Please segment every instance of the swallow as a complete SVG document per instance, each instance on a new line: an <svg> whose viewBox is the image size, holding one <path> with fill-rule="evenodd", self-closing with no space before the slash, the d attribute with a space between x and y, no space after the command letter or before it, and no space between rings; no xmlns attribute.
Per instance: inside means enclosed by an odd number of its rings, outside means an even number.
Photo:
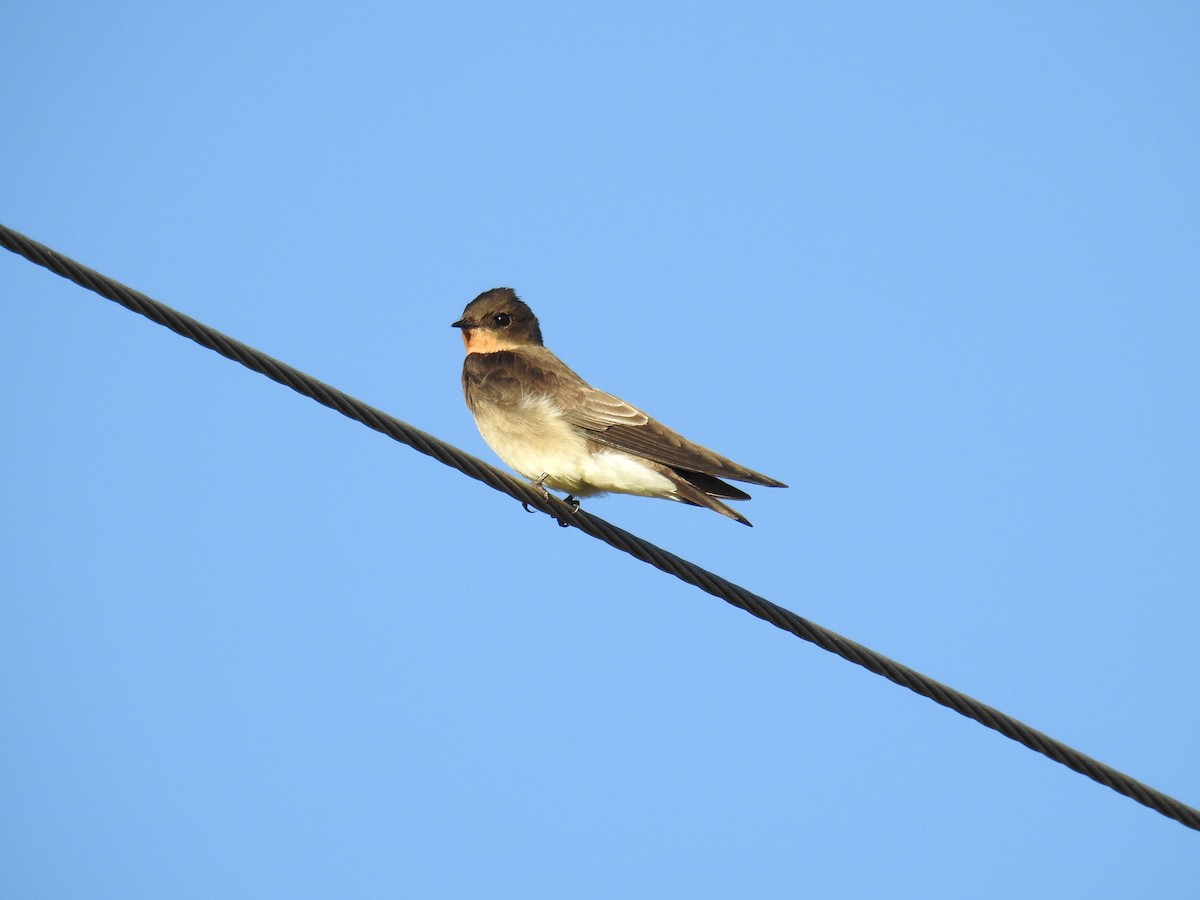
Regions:
<svg viewBox="0 0 1200 900"><path fill-rule="evenodd" d="M752 523L721 500L748 500L751 496L721 479L773 487L787 487L781 482L740 465L685 438L623 400L591 386L544 346L538 318L510 287L486 291L470 302L452 327L460 328L466 354L461 377L466 403L484 440L508 466L534 483L568 493L567 501L577 506L576 498L613 492L666 499L706 508L748 526Z"/></svg>

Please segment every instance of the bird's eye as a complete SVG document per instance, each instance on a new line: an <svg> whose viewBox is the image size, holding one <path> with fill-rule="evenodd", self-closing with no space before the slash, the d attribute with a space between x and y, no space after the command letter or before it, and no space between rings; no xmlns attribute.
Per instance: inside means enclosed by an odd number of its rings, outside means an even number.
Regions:
<svg viewBox="0 0 1200 900"><path fill-rule="evenodd" d="M498 327L506 327L510 324L511 320L510 316L506 313L501 313L493 316L493 323Z"/></svg>

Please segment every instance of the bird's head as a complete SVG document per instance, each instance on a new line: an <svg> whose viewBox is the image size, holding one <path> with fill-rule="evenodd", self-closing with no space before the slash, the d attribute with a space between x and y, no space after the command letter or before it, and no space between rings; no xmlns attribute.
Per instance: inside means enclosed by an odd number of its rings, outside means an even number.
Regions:
<svg viewBox="0 0 1200 900"><path fill-rule="evenodd" d="M543 342L538 320L532 311L516 294L511 288L495 288L479 295L467 305L461 318L451 326L461 329L463 341L468 353L486 353L514 349L525 346L542 346Z"/></svg>

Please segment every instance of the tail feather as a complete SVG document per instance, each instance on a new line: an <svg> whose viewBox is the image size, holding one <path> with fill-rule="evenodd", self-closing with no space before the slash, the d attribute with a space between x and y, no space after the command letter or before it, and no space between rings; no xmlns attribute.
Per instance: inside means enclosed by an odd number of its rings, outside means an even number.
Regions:
<svg viewBox="0 0 1200 900"><path fill-rule="evenodd" d="M750 499L749 495L711 476L676 470L668 470L668 475L676 485L676 496L679 501L693 505L707 508L747 526L752 527L752 523L742 515L718 500L717 496L727 499ZM714 497L710 487L720 492Z"/></svg>
<svg viewBox="0 0 1200 900"><path fill-rule="evenodd" d="M724 499L743 500L751 499L749 494L734 486L716 477L706 474L677 468L673 470L679 477L706 494Z"/></svg>

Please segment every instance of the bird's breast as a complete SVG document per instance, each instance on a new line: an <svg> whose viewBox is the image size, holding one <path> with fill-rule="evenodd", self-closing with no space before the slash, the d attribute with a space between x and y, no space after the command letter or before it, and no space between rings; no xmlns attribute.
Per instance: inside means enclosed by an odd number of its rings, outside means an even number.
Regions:
<svg viewBox="0 0 1200 900"><path fill-rule="evenodd" d="M563 490L583 489L581 480L589 453L586 439L562 417L560 412L549 401L527 398L520 402L504 406L485 402L476 404L473 410L476 423L482 437L505 463L527 478L536 479L547 473L547 485Z"/></svg>

